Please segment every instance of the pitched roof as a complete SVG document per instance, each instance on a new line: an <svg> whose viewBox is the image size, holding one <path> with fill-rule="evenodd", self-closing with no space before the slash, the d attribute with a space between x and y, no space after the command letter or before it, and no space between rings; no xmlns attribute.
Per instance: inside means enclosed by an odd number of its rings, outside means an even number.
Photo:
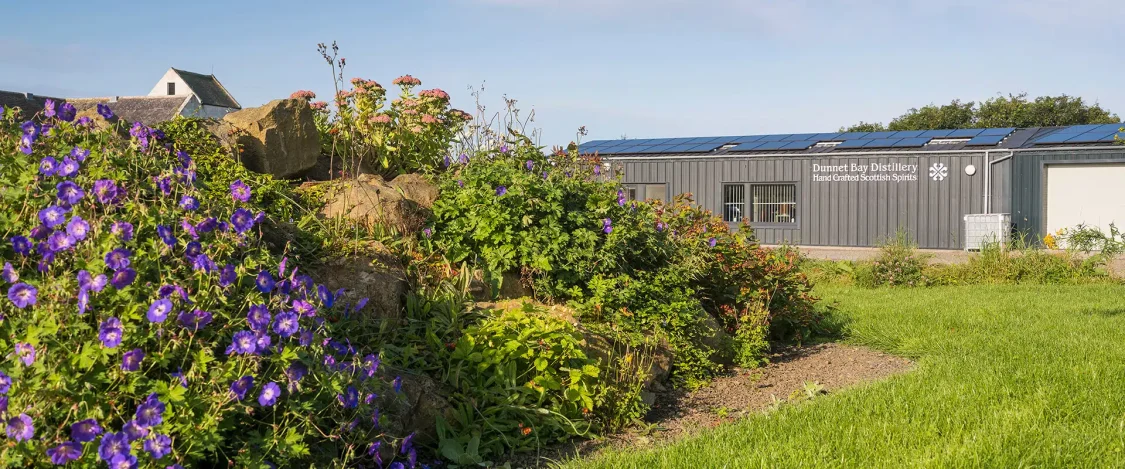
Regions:
<svg viewBox="0 0 1125 469"><path fill-rule="evenodd" d="M191 95L185 96L154 96L120 97L113 101L109 98L83 98L66 100L73 104L79 112L93 108L100 103L105 104L121 119L127 122L140 122L146 125L152 125L175 118L190 99Z"/></svg>
<svg viewBox="0 0 1125 469"><path fill-rule="evenodd" d="M44 109L44 103L48 98L61 103L64 99L42 96L38 96L28 93L17 92L0 90L0 106L6 109L16 107L21 108L23 118L28 118L40 112Z"/></svg>
<svg viewBox="0 0 1125 469"><path fill-rule="evenodd" d="M241 106L217 79L214 75L205 75L193 72L172 68L197 96L202 104L207 105L239 109L241 109Z"/></svg>

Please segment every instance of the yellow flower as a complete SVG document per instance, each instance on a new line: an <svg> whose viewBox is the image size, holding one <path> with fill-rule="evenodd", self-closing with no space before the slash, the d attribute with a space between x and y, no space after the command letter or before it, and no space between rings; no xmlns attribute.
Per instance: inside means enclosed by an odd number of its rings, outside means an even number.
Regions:
<svg viewBox="0 0 1125 469"><path fill-rule="evenodd" d="M1058 249L1056 237L1050 233L1048 233L1043 240L1045 246L1049 249Z"/></svg>

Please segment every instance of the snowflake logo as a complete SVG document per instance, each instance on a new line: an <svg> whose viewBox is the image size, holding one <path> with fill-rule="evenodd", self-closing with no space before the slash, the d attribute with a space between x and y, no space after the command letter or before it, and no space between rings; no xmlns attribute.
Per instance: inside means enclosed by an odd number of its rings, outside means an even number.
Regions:
<svg viewBox="0 0 1125 469"><path fill-rule="evenodd" d="M929 169L929 175L932 180L937 181L941 181L945 179L948 175L948 168L942 163L934 163Z"/></svg>

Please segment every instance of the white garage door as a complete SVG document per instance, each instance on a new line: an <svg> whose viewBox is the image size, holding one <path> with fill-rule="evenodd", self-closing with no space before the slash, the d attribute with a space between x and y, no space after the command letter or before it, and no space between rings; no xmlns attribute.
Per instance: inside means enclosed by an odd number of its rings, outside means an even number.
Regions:
<svg viewBox="0 0 1125 469"><path fill-rule="evenodd" d="M1047 188L1047 232L1054 232L1061 228L1067 228L1082 224L1099 227L1102 231L1108 233L1109 225L1112 221L1121 229L1125 229L1125 164L1058 164L1046 166Z"/></svg>

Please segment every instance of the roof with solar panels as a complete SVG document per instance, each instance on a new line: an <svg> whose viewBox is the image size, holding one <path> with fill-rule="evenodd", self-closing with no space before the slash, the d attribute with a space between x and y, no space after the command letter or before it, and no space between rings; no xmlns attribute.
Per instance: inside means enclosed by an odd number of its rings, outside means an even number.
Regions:
<svg viewBox="0 0 1125 469"><path fill-rule="evenodd" d="M1006 149L1026 149L1079 146L1100 146L1111 145L1125 138L1125 124L1089 124L1055 127L959 129L939 130L815 133L644 139L595 140L580 144L581 153L595 153L605 156L653 157L689 156L791 154L797 156L805 154L862 152L935 151Z"/></svg>

